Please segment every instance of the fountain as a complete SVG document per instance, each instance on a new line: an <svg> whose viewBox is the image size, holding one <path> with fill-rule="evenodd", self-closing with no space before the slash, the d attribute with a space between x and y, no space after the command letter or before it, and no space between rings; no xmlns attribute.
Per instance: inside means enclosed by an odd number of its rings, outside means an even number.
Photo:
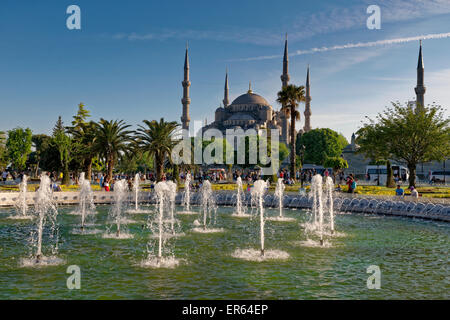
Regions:
<svg viewBox="0 0 450 320"><path fill-rule="evenodd" d="M125 201L127 197L128 191L128 185L126 179L115 181L114 186L114 195L115 203L109 213L109 219L112 223L107 233L103 235L104 238L108 238L125 239L133 238L133 235L128 233L121 229L125 223L133 222L125 219L122 215L124 208ZM110 232L111 227L115 224L116 226L116 234Z"/></svg>
<svg viewBox="0 0 450 320"><path fill-rule="evenodd" d="M289 256L289 254L283 251L277 250L265 250L265 242L264 227L265 223L263 197L265 192L268 187L268 183L263 180L256 180L251 191L252 202L257 206L257 212L259 212L260 236L260 250L250 249L238 249L231 255L234 257L247 260L254 261L263 261L269 259L287 259Z"/></svg>
<svg viewBox="0 0 450 320"><path fill-rule="evenodd" d="M236 201L236 209L235 213L232 214L233 217L249 217L252 215L246 214L246 208L244 204L243 203L245 199L245 195L243 191L243 188L242 181L241 177L238 177L236 182L237 186Z"/></svg>
<svg viewBox="0 0 450 320"><path fill-rule="evenodd" d="M183 199L184 209L183 211L176 212L179 214L195 214L197 213L190 210L191 192L190 188L191 178L191 174L188 172L186 176L184 188L184 195Z"/></svg>
<svg viewBox="0 0 450 320"><path fill-rule="evenodd" d="M19 196L17 201L15 205L16 209L16 215L8 217L11 219L31 219L34 217L31 215L27 215L28 206L27 203L27 183L28 177L25 175L23 175L22 181L19 185Z"/></svg>
<svg viewBox="0 0 450 320"><path fill-rule="evenodd" d="M264 180L257 180L254 185L254 187L252 191L252 201L255 195L258 202L258 208L260 215L260 234L261 252L261 256L264 256L264 214L263 197L267 184Z"/></svg>
<svg viewBox="0 0 450 320"><path fill-rule="evenodd" d="M127 213L136 214L142 214L151 212L152 211L141 209L143 208L139 208L139 204L140 186L140 174L136 172L133 183L134 201L134 209L127 210Z"/></svg>
<svg viewBox="0 0 450 320"><path fill-rule="evenodd" d="M201 196L201 208L200 213L202 216L202 223L197 220L194 221L194 225L199 226L204 226L201 228L194 228L193 230L194 232L209 233L221 232L224 230L220 228L207 228L208 222L208 216L209 218L209 224L215 224L216 215L217 207L215 201L214 195L212 191L211 183L207 180L204 180L202 186L200 190Z"/></svg>
<svg viewBox="0 0 450 320"><path fill-rule="evenodd" d="M31 252L31 258L22 260L22 266L51 265L61 264L62 260L56 257L58 250L58 237L57 216L58 212L55 204L53 198L50 179L46 174L42 174L39 188L36 193L35 208L37 230L33 232L31 237L32 247L36 249L34 254ZM50 225L49 230L49 235L51 246L51 256L43 256L43 236L46 225Z"/></svg>
<svg viewBox="0 0 450 320"><path fill-rule="evenodd" d="M312 210L312 222L303 224L307 238L308 239L300 243L303 245L313 247L331 247L330 243L324 240L324 214L323 191L323 180L321 175L318 174L312 177L311 186L311 191L308 196L313 198L311 212ZM326 186L327 194L327 200L326 202L328 211L330 214L330 225L331 233L334 233L334 213L332 191L333 193L333 183L330 177L328 177ZM319 238L318 242L307 237L309 233L318 234Z"/></svg>
<svg viewBox="0 0 450 320"><path fill-rule="evenodd" d="M166 183L167 187L167 191L169 203L170 217L171 228L172 234L175 234L174 226L175 220L174 214L175 210L175 199L177 191L177 184L172 181L167 181Z"/></svg>
<svg viewBox="0 0 450 320"><path fill-rule="evenodd" d="M277 185L274 194L277 198L279 202L279 217L282 218L283 216L283 195L285 188L284 184L283 183L283 178L279 178L277 182Z"/></svg>
<svg viewBox="0 0 450 320"><path fill-rule="evenodd" d="M87 230L85 227L94 225L91 223L87 223L88 217L92 217L96 213L95 209L93 192L89 180L85 178L85 174L83 171L80 175L79 182L80 189L79 198L80 199L78 209L74 212L81 215L81 223L79 228L72 230L72 234L94 234L102 232L97 229Z"/></svg>
<svg viewBox="0 0 450 320"><path fill-rule="evenodd" d="M293 218L283 216L283 203L285 186L283 182L283 178L279 178L277 182L276 189L275 188L274 196L278 199L279 215L274 217L268 217L267 220L276 221L282 221L286 222L287 221L295 221L295 219Z"/></svg>
<svg viewBox="0 0 450 320"><path fill-rule="evenodd" d="M85 174L83 171L80 175L79 183L80 187L80 203L79 203L81 215L81 229L84 229L85 225L86 215L90 213L92 213L95 208L95 206L93 200L93 192L90 185L90 181L86 179L85 178Z"/></svg>
<svg viewBox="0 0 450 320"><path fill-rule="evenodd" d="M322 188L322 182L323 180L321 174L317 174L313 176L311 184L311 190L313 198L313 205L312 209L313 209L314 220L315 226L319 233L320 239L320 244L323 245L323 207L322 196L323 192Z"/></svg>
<svg viewBox="0 0 450 320"><path fill-rule="evenodd" d="M137 172L134 179L133 188L135 195L135 211L138 211L139 207L138 209L139 192L140 178L139 172L138 174Z"/></svg>
<svg viewBox="0 0 450 320"><path fill-rule="evenodd" d="M331 234L334 234L334 209L333 194L334 184L332 179L329 175L326 179L326 185L325 183L326 189L326 205L328 209L329 214L330 226L330 230Z"/></svg>
<svg viewBox="0 0 450 320"><path fill-rule="evenodd" d="M164 245L169 237L169 236L164 229L164 212L169 210L172 234L174 233L174 212L176 188L176 184L171 181L166 182L162 181L156 184L154 189L157 197L157 201L156 205L158 214L156 224L158 228L152 228L153 224L148 222L148 227L152 230L154 234L157 234L157 250L156 254L149 249L151 245L150 241L147 245L147 252L148 254L145 260L141 262L141 267L151 267L158 268L163 267L168 268L172 268L176 266L180 263L180 260L176 259L173 255L163 256L163 251L165 251Z"/></svg>

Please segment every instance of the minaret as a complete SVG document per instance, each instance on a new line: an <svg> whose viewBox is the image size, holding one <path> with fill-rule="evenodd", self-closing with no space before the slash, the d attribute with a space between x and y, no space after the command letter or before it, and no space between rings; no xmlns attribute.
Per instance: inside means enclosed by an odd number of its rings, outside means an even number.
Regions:
<svg viewBox="0 0 450 320"><path fill-rule="evenodd" d="M286 35L285 44L283 60L283 73L280 78L281 78L282 84L282 88L284 88L287 86L290 79L290 77L288 73L288 63L289 65L288 56L288 46L287 33Z"/></svg>
<svg viewBox="0 0 450 320"><path fill-rule="evenodd" d="M285 46L284 50L283 63L283 73L280 78L281 78L282 84L282 89L286 87L289 83L290 77L288 73L288 43L287 34L286 32ZM289 129L288 116L283 112L282 111L280 115L281 121L281 134L280 141L284 143L288 144Z"/></svg>
<svg viewBox="0 0 450 320"><path fill-rule="evenodd" d="M417 86L415 87L416 99L416 104L421 106L424 107L424 95L426 91L426 87L424 85L424 67L422 53L422 42L420 39L420 45L418 62L417 71Z"/></svg>
<svg viewBox="0 0 450 320"><path fill-rule="evenodd" d="M183 107L182 115L181 120L183 129L189 130L189 124L190 120L189 111L189 107L191 100L189 97L189 88L191 84L189 80L189 66L188 47L186 46L185 58L184 67L184 80L182 81L183 91L183 97L181 100Z"/></svg>
<svg viewBox="0 0 450 320"><path fill-rule="evenodd" d="M311 102L310 89L310 75L309 64L308 66L307 73L305 91L306 89L305 104L305 110L304 114L305 118L305 124L303 129L304 133L305 133L311 130L311 125L310 121L311 113L310 100Z"/></svg>
<svg viewBox="0 0 450 320"><path fill-rule="evenodd" d="M225 83L224 90L224 97L223 101L224 107L226 107L230 104L229 99L229 93L228 76L228 72L226 71Z"/></svg>

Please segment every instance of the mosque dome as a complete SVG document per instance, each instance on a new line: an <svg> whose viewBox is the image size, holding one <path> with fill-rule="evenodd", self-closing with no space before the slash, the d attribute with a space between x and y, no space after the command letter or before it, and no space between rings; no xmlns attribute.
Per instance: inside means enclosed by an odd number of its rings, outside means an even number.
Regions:
<svg viewBox="0 0 450 320"><path fill-rule="evenodd" d="M250 91L246 93L241 95L234 100L231 105L257 105L268 106L270 105L266 99L259 95L254 93L249 90Z"/></svg>

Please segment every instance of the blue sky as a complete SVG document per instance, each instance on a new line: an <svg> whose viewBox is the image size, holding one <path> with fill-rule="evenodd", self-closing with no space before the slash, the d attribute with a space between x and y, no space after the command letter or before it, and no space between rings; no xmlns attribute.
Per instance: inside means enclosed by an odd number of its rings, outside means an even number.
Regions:
<svg viewBox="0 0 450 320"><path fill-rule="evenodd" d="M284 34L288 32L291 83L304 84L307 64L311 66L312 128L329 127L342 133L349 139L366 115L373 116L394 100L404 101L413 100L418 52L418 41L334 50L294 55L297 51L307 51L313 48L405 38L450 32L450 0L319 1L165 1L123 1L83 0L25 1L3 0L0 13L0 130L7 130L18 126L29 127L36 133L50 133L59 114L68 125L80 102L84 102L94 118L123 119L134 126L144 119L164 119L180 121L184 49L189 40L191 72L191 121L208 119L208 123L214 119L214 111L222 101L225 69L229 69L231 100L246 92L250 80L254 92L263 95L277 110L276 95L280 88ZM450 102L450 37L424 40L426 103L436 102L448 109ZM67 30L66 25L66 7L76 3L81 9L81 30ZM366 7L375 3L381 7L381 30L368 30Z"/></svg>

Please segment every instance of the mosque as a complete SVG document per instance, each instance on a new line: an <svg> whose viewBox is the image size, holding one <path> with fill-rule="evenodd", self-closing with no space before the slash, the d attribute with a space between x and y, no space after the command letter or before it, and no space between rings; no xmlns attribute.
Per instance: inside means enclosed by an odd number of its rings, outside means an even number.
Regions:
<svg viewBox="0 0 450 320"><path fill-rule="evenodd" d="M203 130L214 128L224 132L228 129L254 129L258 132L262 129L278 129L280 134L280 141L288 145L289 143L289 118L281 109L277 111L272 107L264 97L253 92L250 84L247 92L239 96L230 103L229 94L228 71L225 76L223 107L216 108L215 115L215 121L203 127ZM359 146L356 143L356 138L353 132L351 139L351 143L344 148L341 155L348 163L349 167L346 171L358 174L364 174L366 165L370 164L370 159L366 159L363 155L358 153ZM189 130L189 124L190 120L189 109L191 101L189 95L189 88L191 84L189 80L189 63L188 48L186 48L184 64L184 79L182 82L183 90L181 123L183 129ZM414 90L416 94L416 101L410 103L414 104L425 105L424 98L426 90L424 83L424 66L422 52L422 43L420 43L417 71L417 84ZM310 74L309 65L307 71L305 89L305 98L304 125L300 132L306 133L311 130L311 115ZM284 49L283 62L283 69L281 77L281 88L286 87L289 83L290 78L289 73L288 42L286 37ZM417 171L424 175L431 170L438 170L442 168L440 162L432 161L433 162L423 163L417 167Z"/></svg>
<svg viewBox="0 0 450 320"><path fill-rule="evenodd" d="M228 71L225 76L223 105L215 110L215 121L203 127L203 130L214 128L224 132L228 129L242 129L244 130L253 129L258 132L262 129L278 129L280 134L280 141L289 145L289 118L284 112L275 110L264 97L253 92L250 84L247 92L239 96L230 103L229 95ZM181 100L183 108L181 120L183 129L189 130L189 124L190 120L189 111L190 104L189 91L190 84L189 77L189 64L188 47L186 49L184 65L183 96ZM307 132L311 130L310 120L311 116L311 112L310 103L311 99L310 92L309 67L308 67L306 79L305 92L305 109L304 113L305 124L302 131ZM286 36L284 49L283 62L283 71L281 76L282 88L286 87L289 83L290 77L288 71L289 66L288 51L288 41Z"/></svg>

